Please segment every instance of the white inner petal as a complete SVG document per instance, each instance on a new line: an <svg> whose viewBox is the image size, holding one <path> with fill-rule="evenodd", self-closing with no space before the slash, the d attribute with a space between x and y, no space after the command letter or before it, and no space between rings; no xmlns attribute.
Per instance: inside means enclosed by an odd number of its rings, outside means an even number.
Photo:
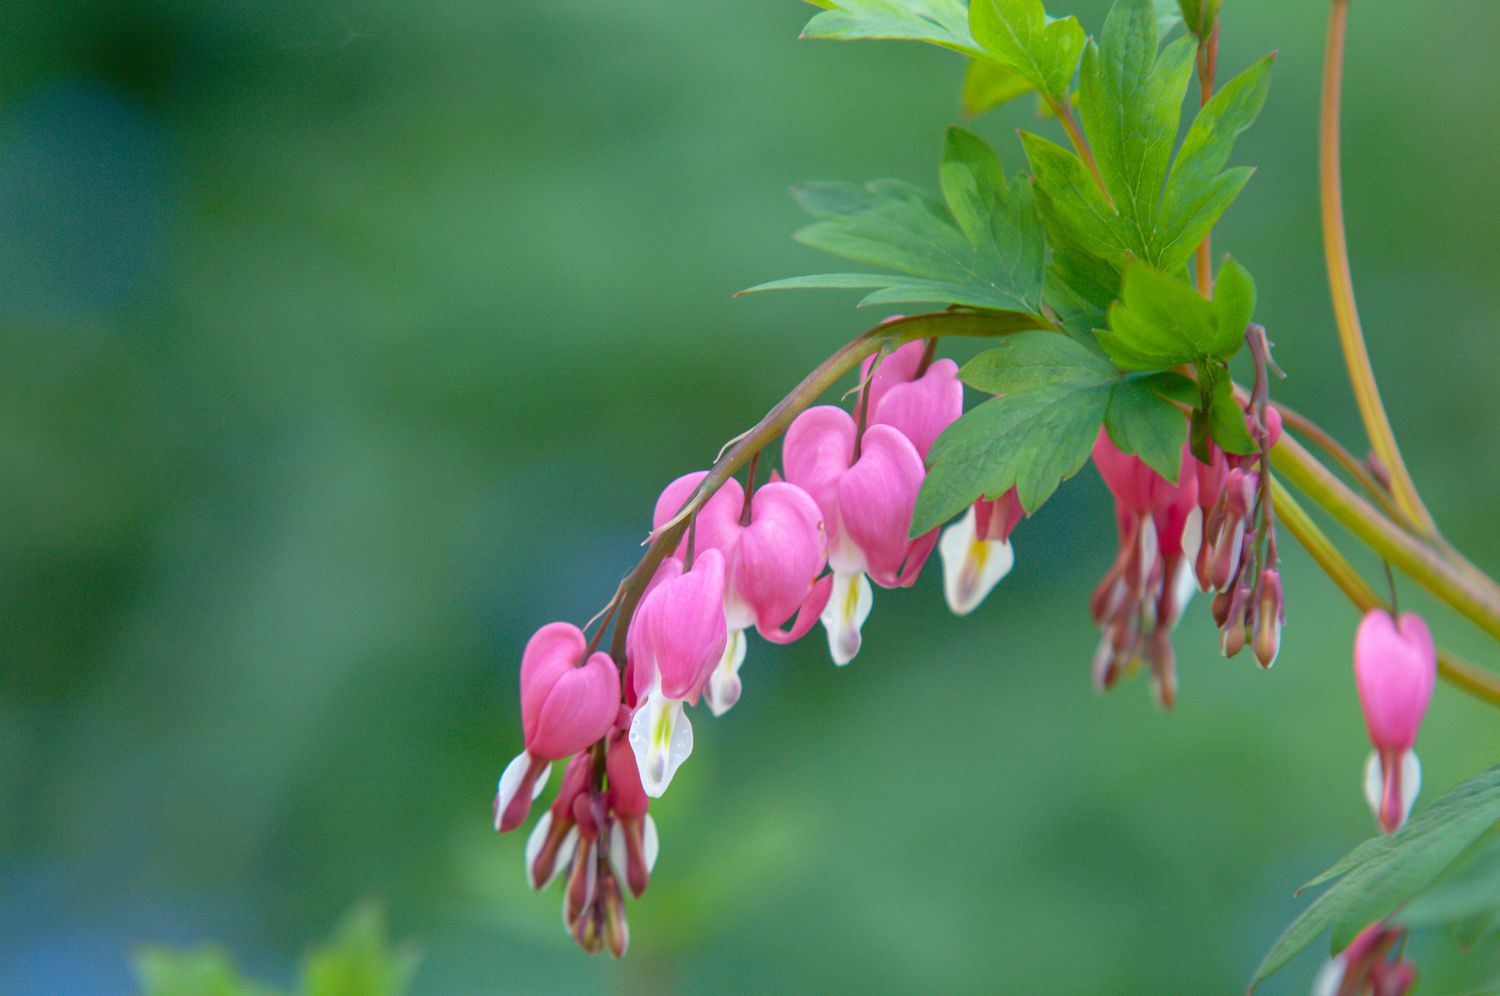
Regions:
<svg viewBox="0 0 1500 996"><path fill-rule="evenodd" d="M1014 564L1013 550L1008 542L982 539L977 534L975 509L971 506L967 513L957 522L945 530L939 542L939 551L943 566L945 599L951 611L960 616L967 615L977 607L1000 580L1006 576Z"/></svg>
<svg viewBox="0 0 1500 996"><path fill-rule="evenodd" d="M499 821L519 790L532 760L527 752L523 751L508 763L497 783L496 828L499 829ZM536 799L544 789L550 775L550 761L538 776L532 788L532 801Z"/></svg>
<svg viewBox="0 0 1500 996"><path fill-rule="evenodd" d="M863 571L848 573L836 571L831 595L820 619L827 633L831 657L836 665L843 666L852 660L860 648L860 631L870 612L873 602L873 593L869 580Z"/></svg>
<svg viewBox="0 0 1500 996"><path fill-rule="evenodd" d="M635 755L644 790L649 797L660 797L665 791L677 769L690 754L693 746L692 728L680 700L668 699L661 693L659 679L653 686L645 701L639 706L632 720L629 736L630 745Z"/></svg>
<svg viewBox="0 0 1500 996"><path fill-rule="evenodd" d="M643 837L642 844L646 867L648 873L652 871L656 862L659 850L659 842L657 826L649 813L644 816Z"/></svg>
<svg viewBox="0 0 1500 996"><path fill-rule="evenodd" d="M742 683L738 675L746 654L747 642L744 629L732 629L729 634L721 661L715 668L704 694L711 713L716 717L724 714L738 701L742 690Z"/></svg>
<svg viewBox="0 0 1500 996"><path fill-rule="evenodd" d="M1402 824L1404 825L1413 807L1421 786L1421 767L1414 750L1408 750L1403 753L1401 761L1401 784ZM1364 789L1367 802L1375 819L1379 823L1383 791L1382 765L1378 753L1373 751L1368 756L1365 768Z"/></svg>
<svg viewBox="0 0 1500 996"><path fill-rule="evenodd" d="M526 876L533 889L539 890L545 887L548 882L538 882L533 876L533 869L536 858L545 842L552 820L552 813L550 809L542 815L535 825L527 840L524 856Z"/></svg>

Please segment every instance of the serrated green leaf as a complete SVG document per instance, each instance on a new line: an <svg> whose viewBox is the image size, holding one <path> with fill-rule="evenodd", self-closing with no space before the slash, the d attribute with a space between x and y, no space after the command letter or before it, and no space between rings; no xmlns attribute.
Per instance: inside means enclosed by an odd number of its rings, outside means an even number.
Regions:
<svg viewBox="0 0 1500 996"><path fill-rule="evenodd" d="M1236 352L1243 335L1243 329L1231 339L1220 331L1215 306L1184 281L1156 270L1143 263L1133 262L1126 267L1120 300L1109 308L1109 329L1098 332L1099 343L1119 367L1128 370L1161 370L1207 358L1223 358Z"/></svg>
<svg viewBox="0 0 1500 996"><path fill-rule="evenodd" d="M1097 46L1092 43L1085 48L1080 75L1079 109L1098 166L1130 239L1129 246L1137 256L1148 259L1156 228L1156 215L1177 135L1182 103L1192 74L1195 43L1189 37L1176 40L1158 55L1157 16L1152 0L1117 0L1108 16Z"/></svg>
<svg viewBox="0 0 1500 996"><path fill-rule="evenodd" d="M1500 818L1500 766L1495 766L1455 788L1388 837L1366 842L1313 883L1338 879L1289 925L1260 964L1251 983L1252 988L1284 965L1332 924L1332 951L1342 950L1364 926L1390 915L1397 907L1433 882L1459 855Z"/></svg>
<svg viewBox="0 0 1500 996"><path fill-rule="evenodd" d="M1105 384L1119 377L1116 370L1106 361L1066 336L1048 332L1022 332L977 355L960 369L959 376L964 383L978 390L993 394L1009 394L1068 384L1084 386Z"/></svg>
<svg viewBox="0 0 1500 996"><path fill-rule="evenodd" d="M744 292L813 287L875 288L861 303L931 303L1040 314L1045 266L1045 242L1030 186L1023 178L1007 183L996 156L980 139L958 128L948 132L940 175L947 202L907 182L880 179L862 186L836 183L809 184L793 191L798 202L818 220L795 234L800 242L832 254L897 271L899 276L841 273L773 281Z"/></svg>
<svg viewBox="0 0 1500 996"><path fill-rule="evenodd" d="M941 188L949 208L975 251L993 264L987 272L993 284L1006 288L1010 295L1036 309L1040 306L1045 266L1045 240L1029 182L1023 177L1007 183L998 157L984 141L963 129L949 128L940 172Z"/></svg>
<svg viewBox="0 0 1500 996"><path fill-rule="evenodd" d="M980 52L968 28L968 14L960 0L812 0L819 6L830 8L813 17L803 30L801 37L815 39L852 40L910 40L923 41L972 54Z"/></svg>
<svg viewBox="0 0 1500 996"><path fill-rule="evenodd" d="M1015 486L1024 509L1034 513L1063 481L1077 472L1091 451L1118 375L1104 360L1065 336L1041 332L1022 332L1007 339L983 359L966 366L965 380L1008 391L965 414L938 437L929 456L931 467L918 498L911 533L918 536L954 516L983 494L994 498Z"/></svg>
<svg viewBox="0 0 1500 996"><path fill-rule="evenodd" d="M972 37L996 62L1011 69L1028 81L1040 92L1059 100L1065 98L1075 73L1084 43L1084 31L1075 18L1069 17L1048 21L1041 0L972 0L969 11L969 26Z"/></svg>
<svg viewBox="0 0 1500 996"><path fill-rule="evenodd" d="M1120 379L1113 388L1105 418L1105 427L1114 445L1122 451L1136 455L1169 482L1177 483L1182 462L1182 451L1188 432L1188 417L1163 393L1181 394L1181 382L1191 391L1196 392L1191 382L1177 374L1168 373L1145 376L1131 375Z"/></svg>
<svg viewBox="0 0 1500 996"><path fill-rule="evenodd" d="M384 915L378 906L366 904L349 913L328 942L311 950L304 960L301 973L301 991L306 996L344 996L355 993L365 996L401 996L408 991L419 960L418 954L408 946L391 944Z"/></svg>
<svg viewBox="0 0 1500 996"><path fill-rule="evenodd" d="M1266 56L1225 84L1200 111L1188 131L1167 179L1158 226L1148 257L1168 271L1185 262L1202 238L1232 202L1252 174L1243 168L1221 173L1237 139L1256 119L1267 97L1274 54Z"/></svg>
<svg viewBox="0 0 1500 996"><path fill-rule="evenodd" d="M1180 0L1180 6L1182 19L1192 33L1202 38L1211 31L1214 20L1218 15L1221 0Z"/></svg>
<svg viewBox="0 0 1500 996"><path fill-rule="evenodd" d="M966 71L961 94L961 102L964 114L969 117L974 117L1034 90L1033 85L1024 77L1014 71L987 58L976 57L970 61Z"/></svg>
<svg viewBox="0 0 1500 996"><path fill-rule="evenodd" d="M1122 232L1119 217L1110 206L1083 162L1071 152L1033 133L1021 132L1021 140L1033 172L1036 189L1036 200L1046 228L1057 233L1060 240L1078 246L1093 256L1121 266L1130 251L1129 239Z"/></svg>

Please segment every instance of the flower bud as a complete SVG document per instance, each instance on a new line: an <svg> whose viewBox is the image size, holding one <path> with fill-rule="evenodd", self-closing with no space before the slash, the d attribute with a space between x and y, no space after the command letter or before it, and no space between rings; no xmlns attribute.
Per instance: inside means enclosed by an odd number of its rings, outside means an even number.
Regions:
<svg viewBox="0 0 1500 996"><path fill-rule="evenodd" d="M1271 668L1279 652L1281 628L1284 622L1284 604L1282 587L1278 570L1272 568L1262 571L1253 641L1255 655L1263 668Z"/></svg>
<svg viewBox="0 0 1500 996"><path fill-rule="evenodd" d="M1356 635L1354 658L1355 677L1369 737L1379 759L1382 786L1376 816L1383 830L1391 832L1403 823L1414 791L1403 789L1403 773L1431 696L1436 674L1436 649L1429 629L1419 616L1407 612L1397 620L1381 608L1367 613Z"/></svg>

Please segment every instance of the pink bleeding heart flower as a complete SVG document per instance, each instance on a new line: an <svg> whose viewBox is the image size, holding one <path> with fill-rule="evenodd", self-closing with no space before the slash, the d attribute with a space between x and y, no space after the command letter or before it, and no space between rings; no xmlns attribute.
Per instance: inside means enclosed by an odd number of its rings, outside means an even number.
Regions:
<svg viewBox="0 0 1500 996"><path fill-rule="evenodd" d="M714 715L721 715L737 702L742 688L739 672L748 649L744 631L752 625L771 642L788 643L801 638L818 619L828 599L833 579L817 580L826 562L827 543L822 514L816 502L800 488L784 481L773 481L759 488L751 499L748 521L742 525L744 497L740 484L732 479L704 505L694 526L696 549L717 548L726 558L725 608L728 636L724 653L704 690L704 698ZM657 529L670 519L707 473L698 472L679 478L666 488L656 507L654 525ZM791 629L780 628L795 616Z"/></svg>
<svg viewBox="0 0 1500 996"><path fill-rule="evenodd" d="M866 359L861 368L861 383L868 383L869 396L867 414L868 424L890 425L907 437L924 461L938 435L963 413L963 386L958 377L958 365L950 359L935 360L918 376L926 347L922 341L914 341L902 346L882 359L872 379L869 373L874 357Z"/></svg>
<svg viewBox="0 0 1500 996"><path fill-rule="evenodd" d="M1169 638L1192 591L1192 571L1184 550L1184 534L1191 512L1197 507L1198 485L1192 454L1184 446L1177 485L1169 482L1139 458L1119 451L1102 428L1092 453L1095 466L1114 497L1121 544L1116 561L1092 597L1091 612L1103 635L1093 664L1096 686L1106 690L1142 657L1150 662L1156 699L1169 709L1176 693L1175 655Z"/></svg>
<svg viewBox="0 0 1500 996"><path fill-rule="evenodd" d="M1370 741L1375 749L1366 770L1366 791L1373 811L1384 832L1392 832L1404 823L1420 786L1420 768L1413 747L1430 699L1436 677L1436 650L1431 632L1423 620L1414 613L1404 613L1396 620L1383 608L1367 612L1357 632L1354 653L1355 678Z"/></svg>
<svg viewBox="0 0 1500 996"><path fill-rule="evenodd" d="M645 891L659 851L657 827L648 812L649 799L639 777L639 767L633 751L625 738L620 736L610 747L606 760L609 783L607 803L611 816L609 858L617 876L625 882L632 895L638 897Z"/></svg>
<svg viewBox="0 0 1500 996"><path fill-rule="evenodd" d="M1363 929L1344 950L1327 962L1314 980L1311 996L1338 996L1342 994L1369 994L1373 996L1406 996L1416 983L1416 969L1413 960L1399 956L1406 933L1405 929L1382 920ZM1393 962L1390 957L1393 952L1398 955Z"/></svg>
<svg viewBox="0 0 1500 996"><path fill-rule="evenodd" d="M579 753L572 758L564 772L560 789L552 804L537 822L527 841L525 859L528 880L534 890L544 889L554 880L559 871L570 866L577 846L579 834L574 814L576 800L589 795L594 775L594 759L591 754Z"/></svg>
<svg viewBox="0 0 1500 996"><path fill-rule="evenodd" d="M508 764L499 781L495 803L495 827L503 833L523 823L533 801L545 785L551 762L579 752L602 738L614 724L619 711L620 685L617 669L608 654L599 651L586 657L587 642L581 630L570 623L558 622L545 625L532 636L524 650L520 672L522 721L526 749Z"/></svg>
<svg viewBox="0 0 1500 996"><path fill-rule="evenodd" d="M724 557L718 549L701 550L690 570L674 557L666 560L654 586L642 599L629 625L627 648L637 704L630 725L629 742L635 754L646 794L659 797L692 749L692 729L684 711L685 704L696 703L724 652L728 640L724 609L725 587Z"/></svg>
<svg viewBox="0 0 1500 996"><path fill-rule="evenodd" d="M979 499L968 509L963 517L943 531L938 546L944 570L944 598L953 614L961 616L971 613L1010 571L1015 557L1008 538L1025 515L1015 488L993 500Z"/></svg>
<svg viewBox="0 0 1500 996"><path fill-rule="evenodd" d="M907 536L925 470L920 455L904 434L888 425L870 425L859 442L859 454L856 458L856 428L853 418L839 407L817 406L805 410L789 427L782 447L786 480L805 490L820 507L828 539L828 562L833 574L832 589L821 617L828 634L831 654L836 664L847 664L859 650L861 628L873 601L870 579L883 587L905 587L914 583L937 540L937 529L914 541Z"/></svg>

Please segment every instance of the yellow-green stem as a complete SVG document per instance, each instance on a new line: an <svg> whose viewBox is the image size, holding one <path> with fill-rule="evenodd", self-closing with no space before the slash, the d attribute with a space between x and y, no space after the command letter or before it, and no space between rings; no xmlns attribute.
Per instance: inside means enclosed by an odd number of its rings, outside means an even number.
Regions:
<svg viewBox="0 0 1500 996"><path fill-rule="evenodd" d="M1340 341L1359 411L1374 451L1389 471L1394 498L1425 535L1436 535L1436 526L1419 496L1403 460L1379 394L1358 315L1353 288L1342 203L1340 160L1340 132L1342 71L1350 0L1332 0L1323 84L1319 166L1323 236L1330 289Z"/></svg>
<svg viewBox="0 0 1500 996"><path fill-rule="evenodd" d="M1272 492L1278 521L1285 526L1356 607L1363 612L1386 605L1296 501L1279 480L1272 480ZM1438 652L1438 670L1441 677L1457 687L1491 704L1500 705L1500 676L1463 660L1440 648Z"/></svg>
<svg viewBox="0 0 1500 996"><path fill-rule="evenodd" d="M1324 466L1290 436L1285 433L1272 452L1273 465L1280 476L1329 513L1363 543L1417 583L1490 634L1500 640L1500 587L1490 578L1472 574L1453 565L1425 543L1396 525Z"/></svg>

